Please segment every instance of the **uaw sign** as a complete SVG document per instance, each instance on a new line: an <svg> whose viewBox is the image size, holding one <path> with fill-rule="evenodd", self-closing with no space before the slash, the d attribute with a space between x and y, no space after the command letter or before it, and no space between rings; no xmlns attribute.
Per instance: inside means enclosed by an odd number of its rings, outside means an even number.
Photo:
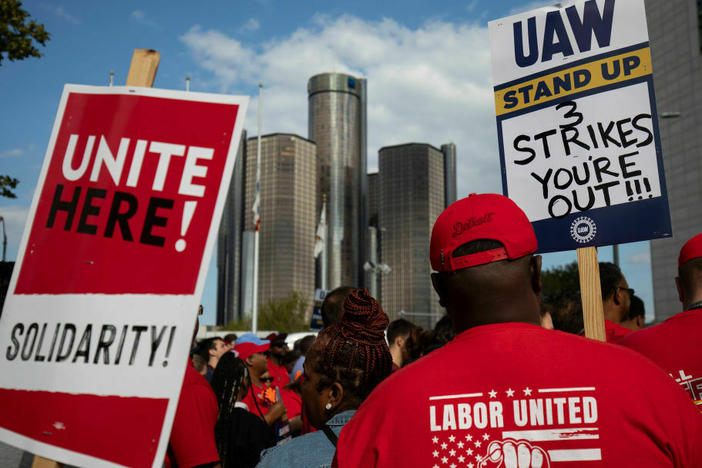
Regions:
<svg viewBox="0 0 702 468"><path fill-rule="evenodd" d="M534 226L541 251L546 252L643 240L671 236L671 229L653 86L651 60L643 0L587 0L544 8L490 22L494 94L502 175L503 191L523 209Z"/></svg>
<svg viewBox="0 0 702 468"><path fill-rule="evenodd" d="M237 151L248 98L126 87L65 86L0 321L0 439L48 458L80 466L162 466L182 383L199 303Z"/></svg>

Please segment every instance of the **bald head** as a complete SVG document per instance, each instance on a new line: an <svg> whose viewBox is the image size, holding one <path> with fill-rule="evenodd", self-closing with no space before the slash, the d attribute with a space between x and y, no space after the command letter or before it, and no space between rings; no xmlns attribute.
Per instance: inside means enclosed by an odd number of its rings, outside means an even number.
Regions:
<svg viewBox="0 0 702 468"><path fill-rule="evenodd" d="M436 273L432 275L432 282L440 298L441 305L445 307L452 319L458 333L474 326L494 323L513 322L540 323L539 295L541 288L540 276L541 256L527 255L517 259L497 261L452 272ZM453 257L491 250L500 246L500 242L479 240L461 246L454 252Z"/></svg>

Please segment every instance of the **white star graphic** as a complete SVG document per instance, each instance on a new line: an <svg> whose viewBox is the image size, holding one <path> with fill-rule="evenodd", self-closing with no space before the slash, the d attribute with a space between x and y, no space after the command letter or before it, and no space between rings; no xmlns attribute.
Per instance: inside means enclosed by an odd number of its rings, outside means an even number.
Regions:
<svg viewBox="0 0 702 468"><path fill-rule="evenodd" d="M54 428L58 430L65 430L66 428L64 424L62 422L56 421L53 425Z"/></svg>
<svg viewBox="0 0 702 468"><path fill-rule="evenodd" d="M480 441L476 441L475 444L476 447L480 447L481 446L481 442Z"/></svg>
<svg viewBox="0 0 702 468"><path fill-rule="evenodd" d="M481 458L482 457L478 454L476 454L475 457L476 461L478 461L479 462Z"/></svg>
<svg viewBox="0 0 702 468"><path fill-rule="evenodd" d="M461 443L460 440L457 444L457 445L459 449L463 448L464 445L462 441Z"/></svg>
<svg viewBox="0 0 702 468"><path fill-rule="evenodd" d="M434 444L438 443L438 439L439 441L438 437L434 436L432 440Z"/></svg>
<svg viewBox="0 0 702 468"><path fill-rule="evenodd" d="M473 454L473 450L469 448L466 453L468 454L466 455L470 455L469 456Z"/></svg>
<svg viewBox="0 0 702 468"><path fill-rule="evenodd" d="M468 468L474 468L474 464L472 463L470 463L466 466L468 466Z"/></svg>
<svg viewBox="0 0 702 468"><path fill-rule="evenodd" d="M495 398L497 394L497 392L493 390L492 389L489 393L490 398Z"/></svg>
<svg viewBox="0 0 702 468"><path fill-rule="evenodd" d="M507 396L509 397L513 397L514 393L514 392L510 387L506 392Z"/></svg>
<svg viewBox="0 0 702 468"><path fill-rule="evenodd" d="M450 466L450 468L456 468L456 465L452 463Z"/></svg>
<svg viewBox="0 0 702 468"><path fill-rule="evenodd" d="M435 464L435 466L434 464L432 468L439 468L439 465Z"/></svg>
<svg viewBox="0 0 702 468"><path fill-rule="evenodd" d="M523 390L525 395L528 396L530 396L532 392L532 391L533 390L528 387Z"/></svg>
<svg viewBox="0 0 702 468"><path fill-rule="evenodd" d="M432 455L436 458L438 458L439 452L435 450L435 451L432 452Z"/></svg>
<svg viewBox="0 0 702 468"><path fill-rule="evenodd" d="M489 440L489 436L487 434L483 434L482 438L484 439L482 440L487 440L485 441Z"/></svg>
<svg viewBox="0 0 702 468"><path fill-rule="evenodd" d="M465 458L463 456L459 456L458 459L459 462L462 463L464 462Z"/></svg>
<svg viewBox="0 0 702 468"><path fill-rule="evenodd" d="M456 453L455 450L454 451L453 449L449 451L449 455L451 456L455 456Z"/></svg>
<svg viewBox="0 0 702 468"><path fill-rule="evenodd" d="M442 463L445 463L443 464L447 463L448 459L447 457L442 457L441 459Z"/></svg>
<svg viewBox="0 0 702 468"><path fill-rule="evenodd" d="M451 442L454 442L455 440L455 436L451 435L449 438L450 443Z"/></svg>
<svg viewBox="0 0 702 468"><path fill-rule="evenodd" d="M441 446L442 449L446 449L447 448L447 444L446 443L442 443Z"/></svg>
<svg viewBox="0 0 702 468"><path fill-rule="evenodd" d="M465 436L465 438L467 441L471 441L472 440L472 436L469 434Z"/></svg>

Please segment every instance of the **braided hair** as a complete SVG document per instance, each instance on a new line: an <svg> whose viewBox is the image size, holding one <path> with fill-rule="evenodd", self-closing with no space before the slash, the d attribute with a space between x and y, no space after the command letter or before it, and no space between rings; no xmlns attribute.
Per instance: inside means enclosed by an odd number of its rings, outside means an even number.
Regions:
<svg viewBox="0 0 702 468"><path fill-rule="evenodd" d="M223 466L227 466L226 462L229 443L229 431L231 427L232 414L234 410L236 401L241 388L246 385L245 381L248 377L248 370L245 363L233 354L228 352L223 355L218 362L212 377L211 386L217 398L219 409L218 419L215 430L215 437L217 449L221 459Z"/></svg>
<svg viewBox="0 0 702 468"><path fill-rule="evenodd" d="M348 402L358 406L382 380L390 374L392 366L392 360L385 337L384 332L389 322L379 303L364 289L354 289L344 301L344 311L340 322L322 330L310 351L312 358L310 364L320 376L318 390L337 382L341 384Z"/></svg>

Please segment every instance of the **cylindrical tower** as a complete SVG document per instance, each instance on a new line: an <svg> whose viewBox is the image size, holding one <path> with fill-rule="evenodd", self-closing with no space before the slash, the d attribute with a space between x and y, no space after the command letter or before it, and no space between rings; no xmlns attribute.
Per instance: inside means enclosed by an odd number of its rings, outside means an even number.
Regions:
<svg viewBox="0 0 702 468"><path fill-rule="evenodd" d="M339 73L325 73L311 77L308 83L309 113L309 139L317 143L317 172L320 188L317 203L317 216L321 209L322 197L326 195L327 207L327 228L326 247L328 284L317 284L327 289L332 289L340 285L363 286L363 274L361 266L365 260L365 243L367 220L365 201L367 188L366 177L366 80Z"/></svg>

